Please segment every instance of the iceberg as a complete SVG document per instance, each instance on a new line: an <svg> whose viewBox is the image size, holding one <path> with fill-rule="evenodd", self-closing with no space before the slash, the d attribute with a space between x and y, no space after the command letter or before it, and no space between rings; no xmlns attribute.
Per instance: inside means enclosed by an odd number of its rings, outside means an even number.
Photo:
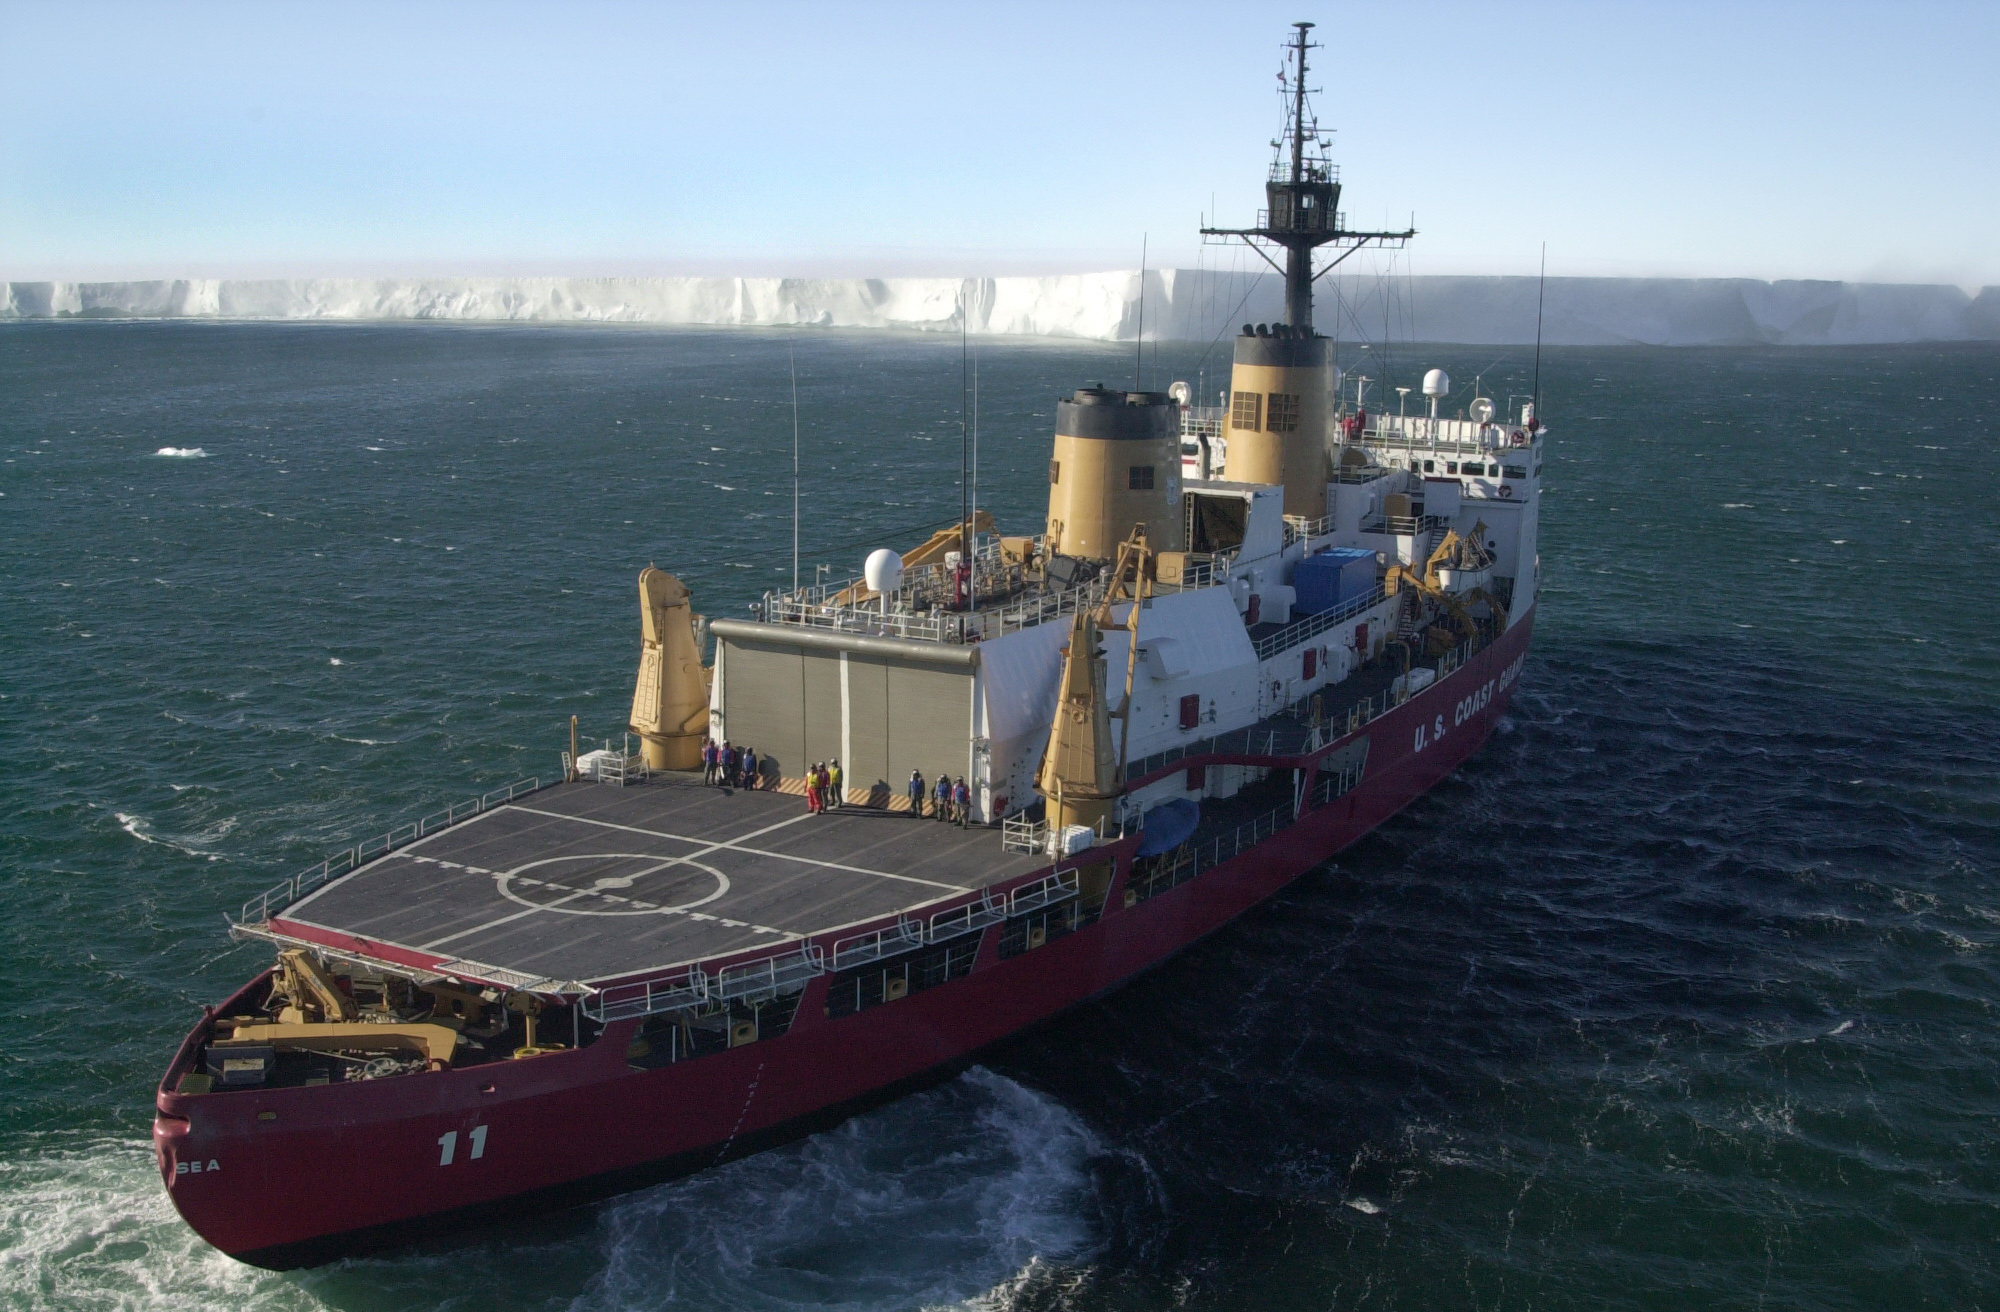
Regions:
<svg viewBox="0 0 2000 1312"><path fill-rule="evenodd" d="M0 282L0 319L385 320L864 328L1132 341L1141 333L1142 281L1145 336L1201 342L1283 314L1278 278L1199 268L978 278L532 277L385 279L179 279L113 282ZM1556 345L1814 345L2000 339L2000 288L1986 287L1974 296L1955 286L1795 280L1623 278L1550 278L1547 283L1542 340ZM1345 340L1520 345L1535 341L1538 282L1534 277L1397 276L1331 275L1321 285L1317 314L1319 330Z"/></svg>

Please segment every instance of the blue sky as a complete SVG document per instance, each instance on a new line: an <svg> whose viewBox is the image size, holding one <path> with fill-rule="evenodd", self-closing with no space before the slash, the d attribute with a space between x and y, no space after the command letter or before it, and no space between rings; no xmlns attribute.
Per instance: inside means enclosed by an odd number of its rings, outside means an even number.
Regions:
<svg viewBox="0 0 2000 1312"><path fill-rule="evenodd" d="M1277 120L1278 49L1293 18L1318 21L1317 84L1356 225L1415 220L1422 233L1407 266L1416 273L1530 273L1545 239L1552 274L1665 274L2000 283L2000 5L1262 3L1170 4L140 4L0 2L0 277L688 272L850 274L1050 272L1136 266L1142 235L1156 264L1195 264L1200 213L1251 219Z"/></svg>

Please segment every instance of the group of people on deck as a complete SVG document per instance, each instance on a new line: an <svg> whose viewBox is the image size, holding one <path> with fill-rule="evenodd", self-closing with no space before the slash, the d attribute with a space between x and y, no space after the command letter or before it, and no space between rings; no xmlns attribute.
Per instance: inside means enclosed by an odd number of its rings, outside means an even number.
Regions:
<svg viewBox="0 0 2000 1312"><path fill-rule="evenodd" d="M710 739L704 743L702 754L704 781L707 785L756 789L762 787L762 765L754 748L747 747L739 748L725 739L720 742Z"/></svg>
<svg viewBox="0 0 2000 1312"><path fill-rule="evenodd" d="M808 769L805 779L805 790L809 812L815 814L839 809L844 801L844 776L837 757L830 764L816 763Z"/></svg>
<svg viewBox="0 0 2000 1312"><path fill-rule="evenodd" d="M919 770L912 770L908 786L909 811L913 818L924 818L928 812L929 818L968 827L971 822L971 793L965 779L941 772L932 788ZM764 764L754 749L711 739L704 743L702 751L704 782L710 786L762 789ZM804 788L809 813L817 815L842 808L846 795L842 766L837 758L825 763L814 763L805 773Z"/></svg>
<svg viewBox="0 0 2000 1312"><path fill-rule="evenodd" d="M909 808L913 818L924 818L927 795L932 801L931 818L967 827L970 823L971 797L969 788L963 776L954 780L949 774L940 772L934 790L927 790L926 782L920 771L913 769L908 785Z"/></svg>

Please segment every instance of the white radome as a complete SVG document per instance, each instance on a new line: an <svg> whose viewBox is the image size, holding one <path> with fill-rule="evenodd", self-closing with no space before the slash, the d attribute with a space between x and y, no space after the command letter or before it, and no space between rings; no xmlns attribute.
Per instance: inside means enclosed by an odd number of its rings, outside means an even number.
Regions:
<svg viewBox="0 0 2000 1312"><path fill-rule="evenodd" d="M1427 397L1441 397L1449 394L1450 386L1450 377L1443 369L1433 368L1425 374L1422 386L1422 394Z"/></svg>
<svg viewBox="0 0 2000 1312"><path fill-rule="evenodd" d="M900 588L903 574L903 563L899 554L888 548L880 548L869 554L864 564L864 578L869 590L883 594L895 592Z"/></svg>

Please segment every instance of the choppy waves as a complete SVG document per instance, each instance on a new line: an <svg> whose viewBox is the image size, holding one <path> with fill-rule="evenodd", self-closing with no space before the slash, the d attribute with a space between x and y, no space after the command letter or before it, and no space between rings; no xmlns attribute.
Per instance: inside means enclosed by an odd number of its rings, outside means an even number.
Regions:
<svg viewBox="0 0 2000 1312"><path fill-rule="evenodd" d="M66 1147L16 1149L0 1162L0 1303L23 1312L148 1312L152 1309L231 1308L253 1307L278 1312L322 1307L322 1302L283 1277L239 1264L208 1246L181 1222L161 1187L150 1142L107 1139Z"/></svg>

